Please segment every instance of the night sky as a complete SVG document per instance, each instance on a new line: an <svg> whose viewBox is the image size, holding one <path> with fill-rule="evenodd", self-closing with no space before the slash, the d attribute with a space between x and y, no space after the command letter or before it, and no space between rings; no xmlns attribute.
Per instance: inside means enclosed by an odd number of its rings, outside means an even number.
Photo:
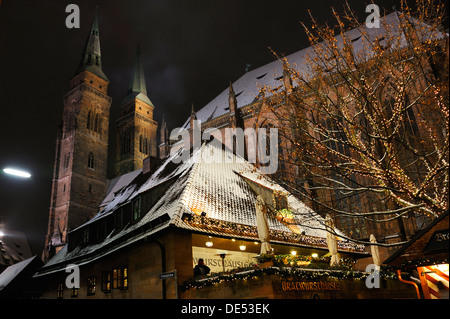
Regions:
<svg viewBox="0 0 450 319"><path fill-rule="evenodd" d="M343 1L298 1L278 0L266 1L206 0L192 1L170 0L98 0L94 1L28 0L0 0L0 169L11 166L29 170L33 176L25 181L0 173L0 220L7 228L25 232L35 255L43 250L47 226L57 127L62 118L62 97L68 91L69 79L75 75L95 11L95 6L99 5L99 22L103 70L111 82L108 91L112 101L110 120L114 127L121 101L126 96L139 35L141 39L141 49L147 84L148 95L155 106L154 120L160 121L164 113L169 129L182 125L189 115L192 103L199 109L228 87L228 82L237 80L243 74L248 63L251 69L264 65L274 59L269 47L282 54L289 54L309 46L300 21L310 25L308 8L320 22L334 24L331 14L331 6L342 10ZM66 29L66 6L71 3L79 5L81 14L81 25L79 29ZM355 0L349 3L365 19L365 1ZM389 11L400 1L390 0L374 1Z"/></svg>

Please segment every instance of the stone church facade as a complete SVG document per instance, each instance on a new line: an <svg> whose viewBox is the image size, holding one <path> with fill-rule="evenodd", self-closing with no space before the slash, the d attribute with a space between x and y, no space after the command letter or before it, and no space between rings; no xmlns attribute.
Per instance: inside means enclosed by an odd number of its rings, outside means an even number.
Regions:
<svg viewBox="0 0 450 319"><path fill-rule="evenodd" d="M96 12L76 74L70 81L70 88L63 98L63 118L57 132L48 228L42 259L47 260L61 249L67 241L68 232L89 220L98 212L99 206L106 194L108 187L108 146L117 142L114 172L115 176L124 174L142 168L143 159L150 156L156 157L156 133L158 125L153 119L154 106L147 95L144 73L138 46L133 73L127 95L122 102L120 116L116 124L117 132L116 141L109 141L110 110L112 99L108 94L109 81L102 68L98 16Z"/></svg>

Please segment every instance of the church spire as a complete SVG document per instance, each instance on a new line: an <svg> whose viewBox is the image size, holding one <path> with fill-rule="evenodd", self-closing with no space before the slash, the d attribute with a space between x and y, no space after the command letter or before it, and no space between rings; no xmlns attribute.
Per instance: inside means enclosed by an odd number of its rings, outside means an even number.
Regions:
<svg viewBox="0 0 450 319"><path fill-rule="evenodd" d="M107 78L102 69L101 64L101 57L100 42L98 22L98 7L97 7L89 35L86 42L85 49L84 49L80 65L79 72L86 70L92 73L109 82L108 78Z"/></svg>
<svg viewBox="0 0 450 319"><path fill-rule="evenodd" d="M127 94L128 94L123 103L124 103L134 98L136 98L152 106L153 104L148 97L147 94L146 84L144 70L141 58L140 41L137 46L135 59L133 71L128 90Z"/></svg>

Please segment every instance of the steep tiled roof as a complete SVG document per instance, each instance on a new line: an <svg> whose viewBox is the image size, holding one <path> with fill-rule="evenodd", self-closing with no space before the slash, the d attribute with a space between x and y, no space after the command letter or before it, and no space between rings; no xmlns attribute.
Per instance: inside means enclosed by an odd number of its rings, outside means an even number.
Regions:
<svg viewBox="0 0 450 319"><path fill-rule="evenodd" d="M73 259L78 259L77 263L89 262L98 257L97 253L115 250L167 227L174 227L187 229L197 232L229 237L236 237L257 240L255 199L257 195L248 182L256 183L270 193L274 191L285 194L290 209L294 214L295 227L280 221L274 214L268 214L269 225L274 242L281 242L308 247L326 248L326 234L324 228L324 219L282 188L263 175L251 164L227 150L223 150L212 143L205 143L184 162L177 164L172 161L181 154L172 154L149 176L141 173L127 185L115 192L114 198L108 202L100 213L91 220L72 232L77 231L112 214L124 205L128 204L142 194L155 189L166 182L173 182L142 218L119 231L108 235L105 239L96 244L76 247L70 251L66 248L49 261L44 268ZM339 248L348 251L361 252L364 246L341 241Z"/></svg>
<svg viewBox="0 0 450 319"><path fill-rule="evenodd" d="M374 43L378 39L381 45L386 45L389 43L393 49L404 47L407 43L404 36L400 20L403 15L399 12L394 12L380 18L380 27L368 28L364 25L360 28L355 28L346 32L345 35L351 42L355 59L360 62L366 61L374 54L370 43ZM283 85L283 65L281 61L276 60L248 72L243 75L232 84L236 96L238 108L251 104L259 97L261 88L266 87L274 89ZM290 67L294 68L303 76L307 79L314 73L311 70L311 60L318 55L322 44L318 44L305 48L287 56L286 59ZM216 118L229 112L228 107L229 89L228 86L225 90L196 112L197 119L203 122ZM416 27L419 32L419 36L423 39L436 39L440 38L444 35L438 31L432 30L431 27L415 19L411 18L412 22ZM335 37L337 47L343 47L343 39L341 35ZM190 128L190 122L188 118L182 128ZM270 95L270 91L265 93ZM293 83L294 86L299 84Z"/></svg>

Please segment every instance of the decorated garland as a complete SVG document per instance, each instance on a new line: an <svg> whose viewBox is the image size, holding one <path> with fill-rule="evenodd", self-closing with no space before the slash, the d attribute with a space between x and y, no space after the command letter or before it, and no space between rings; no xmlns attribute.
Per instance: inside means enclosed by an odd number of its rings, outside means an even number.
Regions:
<svg viewBox="0 0 450 319"><path fill-rule="evenodd" d="M365 280L369 274L365 272L346 270L348 271L338 270L327 270L321 269L315 270L287 267L270 267L262 269L256 268L251 268L247 270L241 269L237 272L233 272L225 274L218 274L214 276L208 277L198 280L192 279L184 282L181 286L181 290L185 291L192 288L200 289L217 284L239 280L257 279L263 276L270 275L280 275L284 278L289 278L294 277L295 279L318 280L322 278L345 279ZM387 279L396 279L397 277L395 273L382 271L380 273L380 278Z"/></svg>
<svg viewBox="0 0 450 319"><path fill-rule="evenodd" d="M274 255L272 260L273 260L275 266L285 267L288 266L296 268L315 268L335 270L352 270L354 265L357 261L352 258L341 258L338 266L330 266L330 256L325 256L313 257L310 255L296 255L287 254L283 255Z"/></svg>
<svg viewBox="0 0 450 319"><path fill-rule="evenodd" d="M229 222L221 220L209 218L193 214L184 218L183 221L188 224L199 229L212 230L225 234L239 235L258 238L257 227ZM326 238L310 236L296 233L291 233L270 229L270 235L271 239L298 244L301 243L321 247L327 247L327 242ZM349 251L356 251L361 252L365 251L364 246L365 245L339 240L337 242L338 248Z"/></svg>

